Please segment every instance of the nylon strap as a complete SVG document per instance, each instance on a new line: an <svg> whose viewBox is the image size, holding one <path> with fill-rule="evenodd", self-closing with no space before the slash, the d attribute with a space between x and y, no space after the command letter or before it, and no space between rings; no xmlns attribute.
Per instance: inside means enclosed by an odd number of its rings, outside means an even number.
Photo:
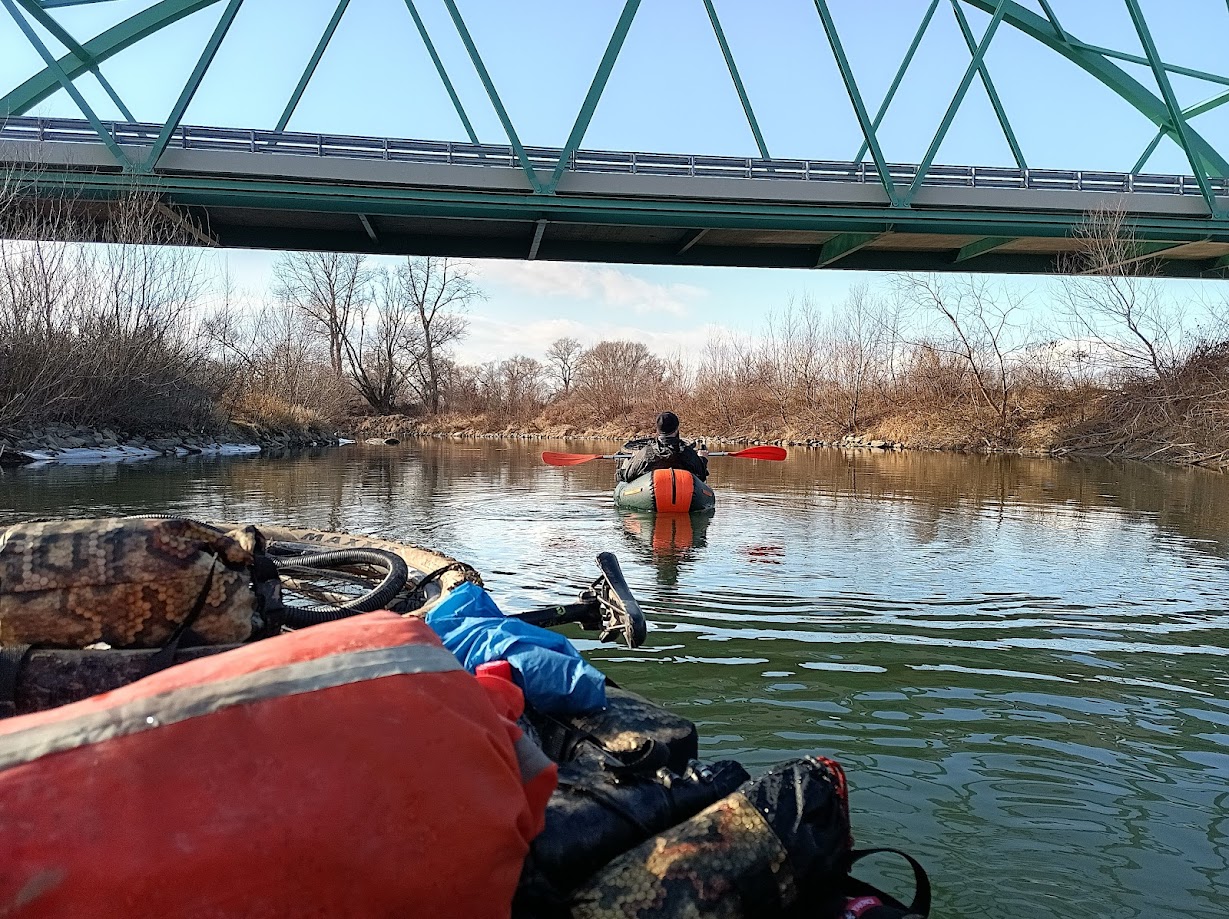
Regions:
<svg viewBox="0 0 1229 919"><path fill-rule="evenodd" d="M912 902L908 909L911 916L915 915L923 919L928 919L931 907L931 887L927 873L919 862L911 856L901 850L886 847L851 851L850 866L863 858L878 853L890 853L899 855L908 861L913 871L915 882L915 894Z"/></svg>
<svg viewBox="0 0 1229 919"><path fill-rule="evenodd" d="M144 674L148 676L172 665L180 643L184 635L197 619L204 609L217 565L216 558L208 573L203 586L188 614L177 627L168 640L151 658Z"/></svg>

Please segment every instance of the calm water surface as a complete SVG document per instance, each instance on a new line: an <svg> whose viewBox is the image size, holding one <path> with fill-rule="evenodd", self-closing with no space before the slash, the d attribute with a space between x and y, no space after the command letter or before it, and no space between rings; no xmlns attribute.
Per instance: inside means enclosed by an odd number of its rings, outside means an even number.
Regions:
<svg viewBox="0 0 1229 919"><path fill-rule="evenodd" d="M937 917L1223 917L1229 914L1229 606L1229 484L1223 476L1196 471L1084 461L796 451L781 465L722 458L711 461L720 506L710 520L670 520L621 514L611 504L612 468L601 461L565 470L541 465L540 449L594 451L594 445L426 441L388 448L352 446L305 457L159 461L121 466L55 467L0 472L0 524L37 515L161 513L372 532L432 546L473 563L507 611L569 600L596 575L595 554L613 549L653 623L647 646L634 652L577 640L587 655L618 681L698 722L707 758L738 758L753 769L812 750L838 757L849 769L858 844L900 846L922 859L937 886ZM904 890L903 876L889 866L880 879Z"/></svg>

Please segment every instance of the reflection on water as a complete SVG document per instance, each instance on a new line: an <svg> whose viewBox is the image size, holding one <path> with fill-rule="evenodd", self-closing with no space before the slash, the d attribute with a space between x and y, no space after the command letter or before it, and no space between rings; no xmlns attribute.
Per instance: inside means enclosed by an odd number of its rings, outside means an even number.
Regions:
<svg viewBox="0 0 1229 919"><path fill-rule="evenodd" d="M696 558L707 543L707 532L714 513L650 513L618 509L624 531L640 557L656 568L658 584L673 585L678 583L680 572L689 560Z"/></svg>
<svg viewBox="0 0 1229 919"><path fill-rule="evenodd" d="M614 550L653 624L647 647L631 652L577 638L577 645L615 678L697 721L708 757L736 756L754 768L810 750L836 755L850 769L858 844L899 846L921 857L937 881L937 916L1220 917L1229 913L1229 578L1229 494L1223 477L1201 471L1077 460L796 450L785 464L713 458L711 479L720 502L714 515L671 520L613 509L610 466L544 467L538 452L575 446L427 440L390 448L352 447L283 459L195 459L110 467L49 468L0 473L0 521L50 514L182 513L229 520L284 521L393 536L434 546L476 565L505 609L525 609L572 597L595 577L594 555Z"/></svg>

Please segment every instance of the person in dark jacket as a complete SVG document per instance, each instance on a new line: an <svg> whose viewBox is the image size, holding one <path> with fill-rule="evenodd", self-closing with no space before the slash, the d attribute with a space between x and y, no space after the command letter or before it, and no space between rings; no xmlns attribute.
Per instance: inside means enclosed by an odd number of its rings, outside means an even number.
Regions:
<svg viewBox="0 0 1229 919"><path fill-rule="evenodd" d="M702 480L706 480L708 473L708 450L702 446L699 450L681 440L679 434L680 421L673 412L666 411L659 414L656 423L657 436L640 447L627 459L623 461L617 471L618 481L630 481L652 470L666 468L679 468L689 470Z"/></svg>

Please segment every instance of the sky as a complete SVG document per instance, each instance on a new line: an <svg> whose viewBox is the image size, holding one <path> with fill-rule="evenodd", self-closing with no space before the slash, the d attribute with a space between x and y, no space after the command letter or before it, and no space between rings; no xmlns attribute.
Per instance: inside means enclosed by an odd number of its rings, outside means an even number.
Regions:
<svg viewBox="0 0 1229 919"><path fill-rule="evenodd" d="M804 295L822 305L840 303L855 284L886 289L886 276L837 270L731 269L491 261L474 263L486 299L472 310L463 356L478 362L522 352L538 357L551 341L565 334L589 343L612 336L643 341L659 353L699 348L713 332L755 333L768 311ZM643 0L583 143L586 148L738 155L759 155L701 0ZM402 0L352 0L289 126L291 130L464 141L465 133ZM770 152L774 156L851 160L862 139L812 0L713 0ZM622 6L621 0L536 0L532 5L495 0L457 0L460 9L523 143L563 145ZM1128 171L1154 134L1153 125L1081 70L1010 27L1002 27L988 50L987 66L1030 166ZM187 124L273 128L330 15L336 0L246 0L185 116ZM919 162L970 59L949 4L943 0L879 133L888 160ZM173 105L224 5L219 2L104 63L104 72L139 120L162 121ZM830 7L864 98L876 109L928 5L924 0L830 0ZM1229 4L1221 0L1140 0L1162 56L1172 63L1218 72L1229 35ZM481 141L506 144L506 137L441 0L415 2ZM1014 165L984 89L975 81L935 162L967 165ZM1051 0L1064 29L1089 44L1142 54L1124 0ZM59 22L81 41L150 5L148 0L108 0L55 10ZM0 9L0 94L43 67L41 60L4 11ZM258 301L268 290L273 253L232 251L219 254L237 286ZM1228 105L1199 116L1192 122L1218 149L1229 149ZM1223 92L1226 85L1173 76L1178 101L1185 107ZM1166 138L1147 164L1149 172L1190 172L1181 148ZM1027 292L1043 313L1056 283L1045 278L1006 278L1009 288ZM1218 300L1223 282L1167 283L1172 296ZM102 119L119 118L119 112L91 77L77 82ZM72 100L59 91L32 114L80 118ZM1125 62L1121 67L1150 89L1156 85L1148 69ZM973 33L980 36L990 17L967 9ZM1038 0L1022 0L1022 5L1040 14ZM54 53L63 49L40 30Z"/></svg>

